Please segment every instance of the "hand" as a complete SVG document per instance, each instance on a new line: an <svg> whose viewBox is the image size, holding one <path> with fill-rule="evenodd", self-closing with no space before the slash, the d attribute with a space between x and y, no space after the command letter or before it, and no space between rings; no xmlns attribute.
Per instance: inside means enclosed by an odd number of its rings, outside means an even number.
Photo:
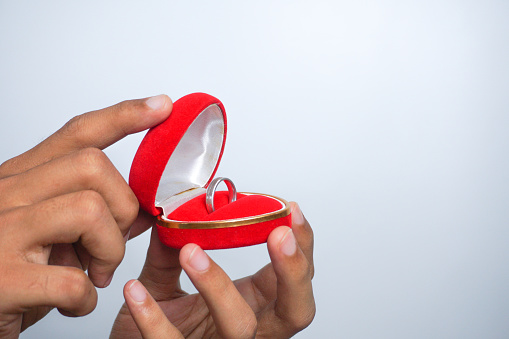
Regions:
<svg viewBox="0 0 509 339"><path fill-rule="evenodd" d="M138 281L129 281L124 288L125 303L122 307L113 326L111 338L160 338L164 337L179 338L185 337L196 338L251 338L255 336L271 338L288 338L308 326L314 317L315 309L311 280L314 274L313 261L313 233L309 224L303 216L297 204L292 203L293 229L283 226L276 229L270 234L267 244L272 263L267 265L254 275L232 282L223 270L207 256L201 248L194 244L185 245L181 251L165 247L159 240L156 231L152 231L151 243L148 250L146 262ZM179 277L183 267L200 294L189 295L180 289Z"/></svg>
<svg viewBox="0 0 509 339"><path fill-rule="evenodd" d="M96 307L97 293L94 287L104 287L109 284L116 268L122 260L131 225L137 219L132 235L136 235L149 227L152 220L138 214L138 201L126 182L101 150L127 135L138 132L160 123L168 117L172 107L171 101L166 95L147 99L127 101L105 109L84 114L69 121L63 128L29 151L0 165L0 270L0 337L17 337L20 332L46 315L52 307L57 307L62 314L72 316L86 315ZM88 269L88 276L83 272Z"/></svg>

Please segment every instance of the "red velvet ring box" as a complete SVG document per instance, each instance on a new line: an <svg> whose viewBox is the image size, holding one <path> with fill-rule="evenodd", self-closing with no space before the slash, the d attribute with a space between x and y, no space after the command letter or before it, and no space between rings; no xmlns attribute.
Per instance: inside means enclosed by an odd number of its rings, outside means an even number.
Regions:
<svg viewBox="0 0 509 339"><path fill-rule="evenodd" d="M180 248L189 243L196 243L204 249L217 249L241 247L266 242L269 234L275 228L282 225L291 226L291 213L289 204L283 199L264 194L252 193L238 193L236 201L229 203L227 191L217 191L214 197L215 212L207 212L205 193L216 172L224 150L227 128L227 120L223 104L215 97L202 93L194 93L183 97L175 102L171 113L167 120L149 130L141 143L133 161L130 173L129 183L144 210L157 217L157 227L160 240L169 247Z"/></svg>

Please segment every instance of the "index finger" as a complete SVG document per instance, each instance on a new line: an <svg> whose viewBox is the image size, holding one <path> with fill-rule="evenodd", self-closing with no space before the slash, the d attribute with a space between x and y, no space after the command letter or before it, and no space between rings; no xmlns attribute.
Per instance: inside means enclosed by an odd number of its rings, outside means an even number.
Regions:
<svg viewBox="0 0 509 339"><path fill-rule="evenodd" d="M107 147L128 135L142 131L158 124L165 120L169 115L173 106L171 99L164 94L150 98L124 101L115 105L99 110L79 115L73 118L58 131L30 150L6 162L0 166L0 178L20 173L46 162L81 149L90 147L103 149Z"/></svg>

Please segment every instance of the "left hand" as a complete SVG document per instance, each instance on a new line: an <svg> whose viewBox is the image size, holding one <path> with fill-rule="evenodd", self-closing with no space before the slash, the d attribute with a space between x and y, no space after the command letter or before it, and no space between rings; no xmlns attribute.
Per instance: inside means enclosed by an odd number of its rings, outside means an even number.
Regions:
<svg viewBox="0 0 509 339"><path fill-rule="evenodd" d="M206 337L237 338L268 337L273 338L288 338L307 327L315 316L315 305L311 281L314 275L313 256L313 233L309 224L303 216L297 204L292 203L293 229L284 226L276 228L270 235L267 243L271 262L255 274L232 282L223 270L196 244L188 244L180 251L166 247L158 239L157 232L153 229L151 241L148 251L146 262L138 281L134 280L127 283L124 288L126 303L122 307L113 326L110 338L140 338L181 337L200 338ZM199 292L190 296L180 288L179 277L183 268Z"/></svg>
<svg viewBox="0 0 509 339"><path fill-rule="evenodd" d="M30 150L0 165L0 274L0 338L17 338L21 332L41 319L55 306L65 316L81 316L89 313L96 307L97 293L94 287L106 287L110 282L116 268L123 258L126 238L135 236L150 227L152 219L139 212L136 196L102 150L129 134L139 132L161 123L168 117L172 109L172 102L166 95L151 98L125 101L110 107L76 116L58 131Z"/></svg>

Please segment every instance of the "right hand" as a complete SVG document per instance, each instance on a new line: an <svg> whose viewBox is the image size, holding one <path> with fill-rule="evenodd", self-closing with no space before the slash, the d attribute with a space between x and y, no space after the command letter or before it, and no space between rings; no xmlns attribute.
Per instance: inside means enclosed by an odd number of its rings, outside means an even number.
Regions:
<svg viewBox="0 0 509 339"><path fill-rule="evenodd" d="M162 244L157 235L157 229L153 228L145 264L138 281L129 281L124 288L124 295L126 302L122 307L113 326L110 339L143 338L246 338L288 338L307 327L313 319L316 310L312 286L312 279L314 274L313 255L313 231L297 204L292 203L292 230L285 226L281 226L273 230L268 237L267 246L271 262L252 275L233 281L227 275L200 247L194 244L187 244L180 250L169 248ZM179 278L183 268L199 293L189 295L181 289Z"/></svg>
<svg viewBox="0 0 509 339"><path fill-rule="evenodd" d="M60 130L32 149L2 164L0 170L0 337L16 338L19 333L42 318L54 307L66 316L81 316L89 313L95 308L97 301L96 287L108 287L115 270L123 258L127 239L143 232L152 224L152 218L139 210L138 201L126 182L107 157L101 150L129 134L139 132L163 122L171 112L172 102L166 95L146 99L126 101L110 107L78 116L72 119ZM88 276L83 272L88 269Z"/></svg>

